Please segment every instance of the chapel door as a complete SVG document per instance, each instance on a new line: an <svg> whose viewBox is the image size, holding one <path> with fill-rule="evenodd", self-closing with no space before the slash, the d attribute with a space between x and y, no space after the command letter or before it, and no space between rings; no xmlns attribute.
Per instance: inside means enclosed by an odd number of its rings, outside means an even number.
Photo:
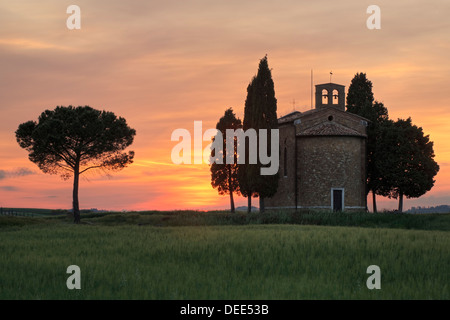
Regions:
<svg viewBox="0 0 450 320"><path fill-rule="evenodd" d="M332 199L333 211L342 211L343 207L343 190L341 189L333 189L332 192Z"/></svg>

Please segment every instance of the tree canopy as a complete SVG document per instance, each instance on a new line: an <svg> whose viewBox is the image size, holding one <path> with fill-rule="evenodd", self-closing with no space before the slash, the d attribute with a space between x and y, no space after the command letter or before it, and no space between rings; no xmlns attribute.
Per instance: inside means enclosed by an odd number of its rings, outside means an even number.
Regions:
<svg viewBox="0 0 450 320"><path fill-rule="evenodd" d="M374 96L372 90L372 82L366 78L366 74L361 72L356 74L352 80L348 90L347 97L347 111L358 114L360 109L367 105L372 105L374 100Z"/></svg>
<svg viewBox="0 0 450 320"><path fill-rule="evenodd" d="M347 95L347 111L361 116L369 120L367 128L368 139L366 144L367 160L366 195L372 191L373 199L374 212L376 212L376 194L380 194L380 184L382 180L376 164L378 160L379 155L376 151L376 147L380 139L380 126L389 119L387 109L382 102L374 101L374 96L372 92L372 82L368 80L365 73L357 73L352 80Z"/></svg>
<svg viewBox="0 0 450 320"><path fill-rule="evenodd" d="M64 180L74 176L73 203L74 219L77 224L80 220L78 196L79 175L91 169L97 169L105 171L117 171L122 169L133 162L134 151L123 152L133 141L136 131L128 126L125 119L117 116L111 112L97 110L87 106L69 107L59 106L52 110L46 110L39 116L38 121L30 121L20 124L16 132L16 137L18 144L29 152L29 159L39 167L44 173L55 174L60 174Z"/></svg>
<svg viewBox="0 0 450 320"><path fill-rule="evenodd" d="M247 89L247 96L245 104L243 127L244 131L251 128L257 131L258 137L258 153L260 148L259 129L267 129L268 135L267 142L268 150L268 154L271 154L271 129L278 129L277 106L277 100L275 96L274 82L268 64L267 55L260 60L257 74L250 83ZM249 209L251 206L251 196L257 194L260 199L260 211L264 211L264 198L273 196L276 192L278 187L278 174L264 176L260 174L260 168L264 165L258 160L258 164L250 164L240 165L239 170L239 182L242 194L248 197L249 201Z"/></svg>
<svg viewBox="0 0 450 320"><path fill-rule="evenodd" d="M424 134L423 129L413 124L411 118L404 120L399 118L396 122L390 121L385 122L381 129L382 138L377 146L377 152L380 156L376 164L377 168L381 174L382 180L380 184L380 192L390 198L399 199L399 206L398 211L403 212L403 195L407 198L416 198L422 196L433 187L435 182L434 178L439 170L439 166L434 159L433 142L429 140L429 136Z"/></svg>
<svg viewBox="0 0 450 320"><path fill-rule="evenodd" d="M419 197L431 189L434 184L434 177L440 168L434 160L433 142L429 140L429 136L425 136L422 129L412 124L411 118L404 120L400 119L395 122L389 119L387 108L381 102L375 101L372 91L372 82L368 80L365 73L357 73L352 80L347 95L347 111L357 114L369 120L367 131L368 136L367 145L367 194L370 190L373 195L374 212L376 212L376 194L392 198L399 199L399 211L403 211L403 195L408 198Z"/></svg>
<svg viewBox="0 0 450 320"><path fill-rule="evenodd" d="M211 177L211 183L213 188L217 188L220 195L229 194L230 196L230 204L231 212L235 212L233 193L240 194L237 172L238 168L237 159L237 146L235 141L234 146L234 164L226 164L227 145L226 140L226 129L232 129L234 130L242 128L242 123L240 119L236 117L231 107L225 111L224 116L220 118L215 128L222 134L215 137L213 139L223 139L223 151L219 154L215 154L215 149L212 150L211 156L215 159L221 158L220 164L219 161L215 161L210 165Z"/></svg>

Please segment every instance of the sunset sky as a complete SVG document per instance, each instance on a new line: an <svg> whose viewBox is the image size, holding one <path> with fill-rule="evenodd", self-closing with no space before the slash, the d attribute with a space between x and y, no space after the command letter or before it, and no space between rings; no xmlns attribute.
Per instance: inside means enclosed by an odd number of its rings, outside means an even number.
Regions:
<svg viewBox="0 0 450 320"><path fill-rule="evenodd" d="M224 209L229 206L229 198L218 194L211 186L208 165L174 165L171 160L171 150L177 143L171 141L171 132L180 127L193 132L194 121L203 121L203 131L213 127L229 106L242 120L247 86L257 71L259 60L267 54L275 85L279 117L294 110L303 111L310 109L310 73L314 70L314 84L330 82L329 73L333 72L332 82L348 86L355 73L364 71L372 82L375 99L384 103L392 119L411 117L414 124L421 126L434 142L435 159L440 166L434 188L420 199L405 199L405 207L450 204L450 82L450 0L413 1L378 1L220 0L158 1L80 0L0 1L0 207L71 208L72 182L40 172L16 142L15 131L20 123L37 119L41 112L59 105L85 105L110 111L127 119L128 124L138 132L130 150L136 151L135 162L129 167L108 177L99 173L87 173L80 184L80 207L114 210ZM367 7L376 3L381 9L381 30L370 30L366 27ZM67 6L77 4L81 10L81 30L69 30L66 26ZM379 209L397 207L397 201L378 197ZM237 198L237 205L246 205L246 199Z"/></svg>

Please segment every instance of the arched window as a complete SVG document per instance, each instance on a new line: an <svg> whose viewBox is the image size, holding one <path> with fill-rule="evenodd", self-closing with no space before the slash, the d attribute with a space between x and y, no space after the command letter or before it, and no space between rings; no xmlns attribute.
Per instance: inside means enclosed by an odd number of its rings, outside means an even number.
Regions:
<svg viewBox="0 0 450 320"><path fill-rule="evenodd" d="M288 173L287 162L287 148L285 145L284 152L284 177L287 177Z"/></svg>
<svg viewBox="0 0 450 320"><path fill-rule="evenodd" d="M335 88L333 91L332 98L333 96L332 104L338 104L339 100L339 95L337 90Z"/></svg>
<svg viewBox="0 0 450 320"><path fill-rule="evenodd" d="M322 104L328 104L328 91L327 89L323 89L322 92Z"/></svg>

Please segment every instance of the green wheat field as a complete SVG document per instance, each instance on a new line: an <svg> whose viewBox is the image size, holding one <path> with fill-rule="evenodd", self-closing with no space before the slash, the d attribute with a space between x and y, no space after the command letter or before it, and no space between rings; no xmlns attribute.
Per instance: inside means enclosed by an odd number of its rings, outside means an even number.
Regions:
<svg viewBox="0 0 450 320"><path fill-rule="evenodd" d="M291 213L275 212L262 215L257 213L201 212L155 212L134 213L82 213L82 224L74 225L66 214L37 212L33 217L11 216L0 216L0 299L263 299L290 300L307 299L450 299L450 214L409 215L405 214ZM66 285L67 269L72 264L81 268L81 290L69 290ZM381 290L369 290L365 284L369 276L366 272L369 265L378 265L381 270Z"/></svg>

